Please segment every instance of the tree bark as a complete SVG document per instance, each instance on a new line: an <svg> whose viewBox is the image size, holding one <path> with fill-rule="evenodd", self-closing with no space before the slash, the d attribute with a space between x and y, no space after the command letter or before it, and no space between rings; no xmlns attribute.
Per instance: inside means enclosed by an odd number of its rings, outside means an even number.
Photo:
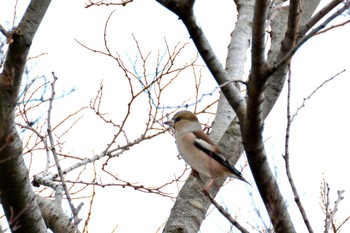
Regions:
<svg viewBox="0 0 350 233"><path fill-rule="evenodd" d="M36 195L36 200L41 210L42 215L44 219L46 226L54 232L57 233L78 233L76 227L73 222L71 222L69 218L62 208L60 204L62 204L52 200L48 200L38 195Z"/></svg>
<svg viewBox="0 0 350 233"><path fill-rule="evenodd" d="M210 200L204 195L198 181L194 176L190 175L185 184L182 188L172 209L168 220L164 228L163 232L198 232L202 223L206 216L208 209L211 204ZM251 29L253 14L254 0L248 1L237 1L238 6L237 9L239 14L236 22L232 22L232 25L237 24L231 35L231 40L228 49L228 53L226 63L226 71L230 81L242 80L244 76L244 65L246 61L247 50L249 49L251 37ZM210 135L214 142L218 144L224 153L229 156L232 164L236 163L243 151L243 147L241 141L240 127L234 111L224 95L221 94L217 111L222 113L216 115ZM211 195L215 196L225 180L217 180L215 186L210 190ZM235 86L239 92L239 86L235 82Z"/></svg>
<svg viewBox="0 0 350 233"><path fill-rule="evenodd" d="M182 19L207 66L222 89L223 93L228 101L226 102L221 98L218 111L227 115L216 117L213 127L213 141L219 141L219 146L227 155L231 156L231 162L235 163L243 152L241 132L243 132L243 140L246 152L250 154L249 162L257 180L261 195L268 211L276 232L295 232L293 225L288 213L285 203L272 174L268 164L262 138L262 131L263 121L271 110L279 96L282 90L287 72L287 65L283 66L276 70L270 75L266 74L268 70L267 62L274 64L290 50L294 43L287 36L293 36L292 40L295 40L295 34L299 25L293 15L297 13L298 8L288 9L275 7L271 8L275 14L270 18L272 29L271 36L272 42L267 61L263 62L265 50L265 38L258 37L265 33L265 23L267 12L257 12L260 18L253 27L260 27L255 36L259 40L255 46L254 53L258 56L252 58L255 64L252 68L253 75L248 88L247 106L243 104L237 93L238 88L230 86L228 76L240 80L240 75L235 76L233 70L242 69L245 63L241 63L242 57L235 57L230 48L242 46L243 51L247 49L245 41L251 40L251 34L243 31L239 26L243 18L247 20L246 28L251 29L252 21L252 6L255 1L236 1L238 12L238 20L230 43L226 67L224 73L216 62L214 53L210 48L199 27L195 25L195 19L192 9L184 10L177 6L177 1L170 1L156 0L161 4L175 13ZM203 195L195 179L191 175L181 190L163 232L198 232L201 224L210 205L210 201ZM305 9L301 18L301 26L309 19L320 1L303 1L301 8ZM226 131L222 135L223 128L215 126L222 124L227 125L225 117L233 119ZM230 109L228 103L234 110L238 117L230 116ZM289 25L291 31L286 35L287 25ZM258 1L264 4L267 9L267 1ZM212 195L216 195L218 190L212 190ZM267 190L274 190L274 192L267 192Z"/></svg>
<svg viewBox="0 0 350 233"><path fill-rule="evenodd" d="M35 198L28 175L28 170L24 162L22 155L22 143L15 126L15 110L20 86L24 69L31 44L35 34L50 4L50 0L32 0L27 9L17 28L8 33L9 46L7 55L1 75L0 86L0 192L2 205L12 232L46 232L46 227L39 208Z"/></svg>

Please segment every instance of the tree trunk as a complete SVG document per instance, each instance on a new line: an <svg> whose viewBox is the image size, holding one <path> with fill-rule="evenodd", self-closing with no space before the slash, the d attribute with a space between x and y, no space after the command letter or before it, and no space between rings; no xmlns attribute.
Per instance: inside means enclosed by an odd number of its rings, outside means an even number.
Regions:
<svg viewBox="0 0 350 233"><path fill-rule="evenodd" d="M192 38L208 67L219 84L226 98L221 95L216 116L211 134L213 140L218 143L223 152L231 157L230 162L234 165L243 152L241 132L250 132L240 128L244 123L250 123L243 108L236 108L241 104L237 100L235 94L229 91L227 80L222 79L222 75L230 78L234 81L243 79L243 70L246 55L252 36L253 14L254 1L236 1L238 14L236 26L231 35L231 41L228 47L228 54L226 62L225 74L223 74L217 66L212 65L216 55L211 54L211 50L201 43L207 43L200 31L191 34L195 27L188 22L192 12L183 6L185 1L178 5L175 1L168 1L156 0L161 4L179 16L184 22ZM200 186L194 177L190 176L181 190L171 212L163 232L198 232L210 205L210 200L202 194ZM295 231L287 210L286 205L279 191L276 182L271 182L268 188L260 184L260 192L275 228L276 232L291 232ZM287 28L288 8L278 6L270 9L271 37L272 43L269 52L269 60L272 64L285 55L288 50L281 51L281 43L285 36ZM267 84L263 92L263 97L256 97L264 102L254 111L261 111L261 116L264 120L277 100L283 88L287 72L287 66L283 66L273 73L271 77L266 77ZM259 160L255 160L255 151L250 157L251 169L255 169L255 174L261 178L267 177L274 180L267 162L266 155L262 149ZM302 2L302 15L300 25L308 21L318 4L319 0ZM246 149L251 147L252 142L249 135L245 135ZM258 138L262 141L262 128L260 127ZM220 188L214 189L211 194L215 196ZM275 192L264 192L271 187ZM235 108L236 118L231 108ZM279 202L275 203L277 193ZM261 163L265 164L261 170ZM230 125L226 122L230 119ZM223 181L217 183L222 185Z"/></svg>
<svg viewBox="0 0 350 233"><path fill-rule="evenodd" d="M9 48L8 52L1 75L0 86L0 192L2 205L12 232L46 232L47 230L38 205L35 198L28 175L28 170L24 162L22 155L22 143L17 132L15 124L15 110L21 81L29 50L36 32L43 18L50 3L50 0L32 0L17 28L8 33Z"/></svg>

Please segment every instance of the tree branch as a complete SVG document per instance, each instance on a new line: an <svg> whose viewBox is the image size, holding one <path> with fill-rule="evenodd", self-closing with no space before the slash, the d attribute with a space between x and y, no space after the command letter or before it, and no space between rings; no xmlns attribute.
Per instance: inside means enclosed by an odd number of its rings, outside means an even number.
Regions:
<svg viewBox="0 0 350 233"><path fill-rule="evenodd" d="M317 13L305 24L300 28L298 37L300 38L304 36L309 30L327 14L337 6L345 0L333 0L324 7Z"/></svg>
<svg viewBox="0 0 350 233"><path fill-rule="evenodd" d="M268 163L262 135L264 122L263 108L264 96L264 91L270 74L266 66L266 62L262 58L265 48L261 39L265 34L265 28L264 24L266 20L268 1L256 1L253 25L252 63L251 71L248 84L247 97L247 112L244 121L241 121L242 138L245 150L253 176L270 218L276 232L295 232L293 224L288 213L286 204L281 193ZM254 58L256 56L259 58Z"/></svg>
<svg viewBox="0 0 350 233"><path fill-rule="evenodd" d="M46 226L54 232L76 233L79 233L76 228L74 224L71 222L69 218L65 212L58 203L52 200L48 200L38 195L36 195L36 201L37 201L42 213Z"/></svg>
<svg viewBox="0 0 350 233"><path fill-rule="evenodd" d="M65 182L63 173L56 150L54 140L52 135L51 122L51 116L53 104L53 102L55 95L55 84L57 80L57 78L54 73L52 73L54 81L51 84L52 92L49 103L49 107L47 117L47 132L49 139L49 140L51 147L52 154L54 158L55 162L62 186L65 192L65 196L66 196L73 215L74 217L74 222L76 226L79 224L80 220L78 216L79 209L75 208L72 202L72 200L70 196L69 191Z"/></svg>
<svg viewBox="0 0 350 233"><path fill-rule="evenodd" d="M251 69L252 74L257 80L255 81L261 80L261 82L265 82L267 78L265 74L267 70L267 67L265 55L265 40L266 24L269 1L267 0L258 0L255 2L253 22L252 45L252 53L251 57L252 61L252 71Z"/></svg>
<svg viewBox="0 0 350 233"><path fill-rule="evenodd" d="M177 198L163 232L185 231L183 232L198 232L202 221L206 218L206 214L211 203L208 198L204 195L196 178L190 175L177 197ZM246 52L249 47L251 38L251 30L254 2L245 0L243 1L236 1L239 6L237 9L239 13L237 21L231 23L236 25L231 35L231 40L228 53L226 67L228 74L223 74L228 76L229 80L242 80L244 73L244 67ZM231 164L235 164L243 152L243 147L241 141L240 130L238 121L235 117L231 106L225 114L217 114L215 118L213 127L210 136L219 146L225 154L230 155L230 160ZM211 190L211 196L215 196L219 190L224 181L222 180L216 180L216 184ZM233 84L239 89L238 85L231 81L226 82L222 81L223 83L218 85L227 86ZM220 97L219 106L224 101L229 105L224 97ZM228 124L221 129L222 125L222 120L226 121L229 120ZM242 42L245 46L236 46ZM231 125L227 130L227 126L232 121ZM221 64L220 65L218 69L222 69ZM220 131L215 135L215 131ZM238 60L236 56L240 57Z"/></svg>
<svg viewBox="0 0 350 233"><path fill-rule="evenodd" d="M0 148L2 148L0 152L0 161L4 161L0 165L0 185L1 201L12 232L46 232L46 228L38 205L35 198L28 176L28 170L24 162L22 155L22 143L16 130L15 125L15 109L17 102L18 94L29 50L36 32L50 4L50 0L32 0L27 9L17 28L11 31L11 38L0 81Z"/></svg>
<svg viewBox="0 0 350 233"><path fill-rule="evenodd" d="M333 20L347 10L350 6L350 2L348 1L347 1L342 8L338 10L323 21L320 25L315 28L309 33L300 38L295 46L290 49L280 61L271 68L271 73L272 73L279 69L279 68L288 64L290 59L301 46L308 40L327 25Z"/></svg>
<svg viewBox="0 0 350 233"><path fill-rule="evenodd" d="M203 190L203 191L207 197L208 197L211 202L224 217L234 226L241 232L244 233L249 233L249 231L242 226L236 219L233 219L231 215L218 203L215 200L206 190Z"/></svg>
<svg viewBox="0 0 350 233"><path fill-rule="evenodd" d="M208 68L219 85L227 83L228 85L223 85L221 89L224 94L226 98L230 103L239 118L242 119L245 113L246 103L240 92L237 88L233 83L228 83L230 81L227 73L224 69L222 65L219 61L205 36L201 28L198 24L195 16L193 12L193 8L194 0L184 0L180 1L172 0L168 1L164 0L156 0L161 4L178 15L183 22L187 29L198 51Z"/></svg>
<svg viewBox="0 0 350 233"><path fill-rule="evenodd" d="M289 160L289 145L290 131L291 125L293 121L293 117L291 116L290 109L291 86L291 74L289 70L289 76L287 81L288 85L287 96L287 124L285 138L285 152L284 157L287 176L288 179L294 195L294 199L298 207L309 233L313 233L313 230L311 225L309 221L305 210L302 204L293 179L292 177Z"/></svg>

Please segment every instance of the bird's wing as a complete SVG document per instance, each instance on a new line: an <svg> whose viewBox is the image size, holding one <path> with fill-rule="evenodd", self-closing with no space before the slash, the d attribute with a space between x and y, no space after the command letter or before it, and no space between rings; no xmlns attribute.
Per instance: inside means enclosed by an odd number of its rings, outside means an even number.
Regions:
<svg viewBox="0 0 350 233"><path fill-rule="evenodd" d="M204 140L199 138L196 138L194 141L194 145L199 149L205 152L208 156L212 157L216 160L222 164L226 166L227 163L227 159L219 152L214 150L216 149L215 146L214 146L210 144Z"/></svg>
<svg viewBox="0 0 350 233"><path fill-rule="evenodd" d="M230 164L226 158L222 153L218 147L216 147L206 134L203 132L199 131L197 132L193 132L196 137L194 141L194 145L199 149L201 150L218 162L230 170L233 174L235 176L239 179L249 184L243 177L241 173L235 167ZM205 135L206 137L202 136Z"/></svg>

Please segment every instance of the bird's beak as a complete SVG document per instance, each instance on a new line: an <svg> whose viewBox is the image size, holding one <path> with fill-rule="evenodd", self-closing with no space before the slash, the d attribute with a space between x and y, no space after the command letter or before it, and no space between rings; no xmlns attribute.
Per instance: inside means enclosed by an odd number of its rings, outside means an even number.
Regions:
<svg viewBox="0 0 350 233"><path fill-rule="evenodd" d="M174 127L174 121L171 119L168 120L163 123L171 127Z"/></svg>

